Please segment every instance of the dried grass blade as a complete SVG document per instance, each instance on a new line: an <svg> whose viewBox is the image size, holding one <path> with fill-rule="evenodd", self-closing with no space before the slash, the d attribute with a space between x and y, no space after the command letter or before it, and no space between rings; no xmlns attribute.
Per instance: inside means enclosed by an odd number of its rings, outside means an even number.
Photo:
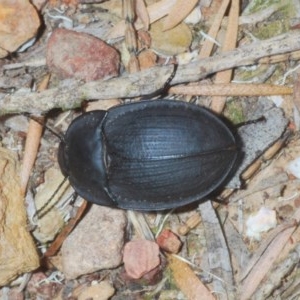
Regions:
<svg viewBox="0 0 300 300"><path fill-rule="evenodd" d="M239 0L232 0L230 9L228 25L225 41L223 46L222 51L226 51L233 50L236 46L238 29L239 11ZM232 75L232 70L225 70L227 71L222 71L216 74L215 83L230 83ZM221 113L224 107L226 98L222 97L222 98L218 97L214 97L212 100L211 109L218 113Z"/></svg>
<svg viewBox="0 0 300 300"><path fill-rule="evenodd" d="M223 1L216 15L213 23L207 34L210 37L214 39L216 38L218 32L222 22L224 16L230 1L231 0L223 0ZM210 56L211 55L214 44L213 42L208 39L207 38L203 44L203 45L199 54L199 58L205 58Z"/></svg>
<svg viewBox="0 0 300 300"><path fill-rule="evenodd" d="M289 227L285 230L281 231L273 240L265 250L261 257L248 275L243 282L240 288L241 300L245 300L250 298L264 278L273 266L275 261L281 253L283 248L287 245L290 238L297 227L296 226ZM300 219L300 208L295 213L293 217L296 223L299 223Z"/></svg>

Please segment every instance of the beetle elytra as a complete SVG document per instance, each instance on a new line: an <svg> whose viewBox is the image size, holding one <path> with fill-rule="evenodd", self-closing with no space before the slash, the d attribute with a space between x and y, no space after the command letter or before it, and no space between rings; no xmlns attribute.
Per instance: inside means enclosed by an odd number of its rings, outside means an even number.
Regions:
<svg viewBox="0 0 300 300"><path fill-rule="evenodd" d="M88 201L101 205L130 209L143 210L162 210L182 206L204 198L222 184L234 166L237 155L237 148L234 136L226 125L210 111L196 105L178 101L166 100L151 100L117 106L105 111L94 111L85 113L74 120L67 130L64 141L60 143L59 156L59 163L64 175L69 177L70 182L77 193Z"/></svg>

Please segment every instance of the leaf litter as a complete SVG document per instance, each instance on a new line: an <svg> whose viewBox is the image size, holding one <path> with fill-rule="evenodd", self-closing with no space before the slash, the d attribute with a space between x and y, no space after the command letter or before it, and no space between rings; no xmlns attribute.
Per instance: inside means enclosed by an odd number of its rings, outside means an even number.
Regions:
<svg viewBox="0 0 300 300"><path fill-rule="evenodd" d="M173 82L180 85L170 89L170 97L203 105L209 105L221 114L228 101L238 103L237 108L246 121L264 116L266 120L238 128L243 154L242 165L221 196L226 205L209 202L177 210L167 215L159 214L130 215L129 222L136 225L129 230L120 229L126 237L117 246L121 248L125 241L147 238L154 239L148 228L155 233L163 222L163 227L179 235L183 246L177 256L160 254L160 269L150 278L130 279L120 262L115 267L100 267L76 279L70 273L65 277L63 264L68 263L68 257L61 258L60 246L39 262L43 268L37 271L37 251L41 258L64 225L76 216L77 207L63 201L48 212L49 223L54 227L49 236L34 241L27 231L44 230L52 227L32 222L34 206L30 200L30 191L36 197L40 184L48 181L46 172L51 166L57 171L56 150L59 141L45 130L42 138L35 138L39 148L34 168L28 167L30 178L26 194L29 226L24 223L12 233L23 232L27 237L26 247L27 258L32 257L30 264L18 254L19 264L2 268L2 297L22 294L27 300L42 296L46 299L90 298L97 299L130 299L155 297L159 299L273 299L276 295L288 300L299 293L299 274L297 270L300 254L297 246L299 238L299 180L297 176L298 164L292 165L299 157L299 125L298 96L299 84L297 66L300 48L297 44L297 22L290 23L291 18L297 21L297 1L284 1L279 5L268 0L268 6L253 2L247 6L242 2L239 10L237 1L193 1L185 6L181 0L136 1L135 12L137 16L134 27L127 31L131 42L136 30L140 30L136 42L138 56L131 60L130 48L124 46L125 23L123 18L121 1L83 1L45 0L42 4L35 1L34 13L38 14L43 25L37 34L38 22L32 21L28 27L29 32L20 37L12 33L13 45L35 38L32 46L29 42L26 52L16 52L18 47L0 43L4 57L1 61L0 97L1 117L0 130L3 150L0 157L5 161L8 151L16 152L20 161L13 160L13 164L24 163L23 151L27 129L15 130L7 125L11 113L32 113L37 117L53 108L72 109L70 115L52 110L47 116L48 125L63 133L83 100L107 99L104 107L120 102L119 98L135 97L152 92L145 83L157 91L170 75L172 68L167 65L176 62L178 57L186 56L185 64L179 66ZM122 65L119 78L105 82L111 92L118 90L118 94L109 94L100 89L102 81L82 83L72 78L63 80L54 71L47 84L35 94L34 90L48 73L45 57L48 35L60 27L90 34L107 42L121 53ZM276 215L276 226L266 231L260 231L259 239L247 235L247 220L260 211L263 206ZM269 39L281 35L283 40L291 36L292 43L282 43L281 50L276 48L279 43L263 48L259 54L253 51ZM16 216L24 206L24 202L12 210L4 209L2 219L11 218L18 224ZM3 26L8 18L16 17L4 0L0 22ZM194 8L201 11L198 23L185 23L184 19ZM279 82L284 82L282 91L278 88L277 103L281 103L278 108L273 102L272 87L280 88ZM232 82L247 84L239 98ZM164 25L155 35L151 35L151 29L159 19ZM81 259L72 259L79 269L84 269L84 252ZM144 73L137 71L146 60L146 66L157 66ZM51 186L42 200L45 204L55 189ZM12 280L26 272L31 272L31 279L23 276L14 284ZM94 237L84 242L89 249L95 247ZM257 98L256 86L250 82L261 83L261 96ZM211 92L201 94L202 79ZM131 94L126 93L135 82L141 85ZM201 87L186 96L185 91L193 85ZM218 84L228 91L226 95L218 95ZM77 98L77 103L63 104L66 98ZM4 188L16 193L16 184L12 189L10 181ZM176 39L170 42L164 35L173 36L176 27ZM74 225L80 223L86 216L80 213ZM251 52L242 46L256 43ZM129 71L134 69L139 73L126 74L125 68ZM0 243L1 253L5 253L5 244ZM8 177L18 181L18 173ZM80 243L81 236L77 235L74 242ZM59 209L59 217L50 214ZM230 5L229 15L223 16ZM6 181L1 176L1 187ZM94 287L103 283L103 289ZM272 157L264 151L274 152ZM111 234L108 224L105 231ZM222 58L222 63L212 64ZM36 150L28 148L31 155ZM19 243L18 253L23 253ZM128 63L136 63L133 69ZM15 237L13 244L21 240ZM55 286L50 293L49 285ZM64 236L58 244L64 243ZM249 164L254 163L249 172Z"/></svg>

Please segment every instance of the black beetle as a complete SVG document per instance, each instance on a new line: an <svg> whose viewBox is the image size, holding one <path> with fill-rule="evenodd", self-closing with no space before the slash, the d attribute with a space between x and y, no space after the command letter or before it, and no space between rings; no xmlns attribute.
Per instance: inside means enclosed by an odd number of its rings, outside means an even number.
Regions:
<svg viewBox="0 0 300 300"><path fill-rule="evenodd" d="M69 178L71 184L77 193L85 199L96 204L127 209L144 210L162 210L181 206L202 199L220 186L232 169L237 157L237 148L234 136L225 124L211 112L196 105L183 102L167 100L150 100L113 107L107 111L94 111L82 114L72 122L67 131L64 140L60 145L58 159L63 174Z"/></svg>

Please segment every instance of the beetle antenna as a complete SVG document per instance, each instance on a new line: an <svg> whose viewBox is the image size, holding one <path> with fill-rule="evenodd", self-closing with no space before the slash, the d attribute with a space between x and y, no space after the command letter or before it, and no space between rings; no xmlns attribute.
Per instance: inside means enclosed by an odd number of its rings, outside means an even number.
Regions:
<svg viewBox="0 0 300 300"><path fill-rule="evenodd" d="M157 96L160 96L160 98L163 98L164 95L168 90L170 86L170 84L174 77L175 77L178 66L177 64L173 64L173 70L171 74L167 80L164 84L163 87L152 93L147 95L145 95L140 99L141 101L146 100L148 100Z"/></svg>
<svg viewBox="0 0 300 300"><path fill-rule="evenodd" d="M255 124L259 122L265 122L266 120L267 119L263 116L260 117L256 119L246 121L239 123L234 126L237 128L239 128L246 125Z"/></svg>
<svg viewBox="0 0 300 300"><path fill-rule="evenodd" d="M171 82L175 76L178 68L178 64L173 64L173 70L171 74L165 83L162 89L164 90L162 91L166 91L169 87Z"/></svg>
<svg viewBox="0 0 300 300"><path fill-rule="evenodd" d="M65 177L63 180L56 189L51 196L47 202L35 212L34 217L38 217L40 219L44 216L57 204L60 199L59 196L57 200L48 207L47 207L51 202L55 196L62 187L68 178L69 177Z"/></svg>
<svg viewBox="0 0 300 300"><path fill-rule="evenodd" d="M59 138L61 142L65 142L64 136L58 132L54 129L49 126L39 119L39 117L35 116L32 115L28 113L24 113L24 115L38 123L44 127L48 130L54 135L58 138Z"/></svg>

